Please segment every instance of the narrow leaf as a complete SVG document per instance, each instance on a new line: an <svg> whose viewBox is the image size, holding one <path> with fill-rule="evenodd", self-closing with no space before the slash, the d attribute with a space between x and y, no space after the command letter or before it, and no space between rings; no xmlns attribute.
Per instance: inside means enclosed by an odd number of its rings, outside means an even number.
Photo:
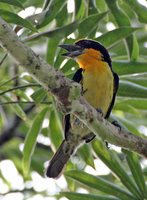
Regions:
<svg viewBox="0 0 147 200"><path fill-rule="evenodd" d="M101 12L103 12L107 10L107 6L105 2L105 0L96 0L95 2L98 10Z"/></svg>
<svg viewBox="0 0 147 200"><path fill-rule="evenodd" d="M114 61L116 62L113 62L113 67L114 71L118 73L120 75L126 75L140 73L146 73L147 71L147 63L145 62L139 62L135 61L137 62L131 61L132 62L120 61L122 62L118 61Z"/></svg>
<svg viewBox="0 0 147 200"><path fill-rule="evenodd" d="M11 12L0 9L0 16L4 18L4 21L5 19L8 23L12 23L22 26L31 30L34 32L38 31L35 29L37 28L34 28L30 22L25 19L22 18L16 14Z"/></svg>
<svg viewBox="0 0 147 200"><path fill-rule="evenodd" d="M26 121L27 117L25 113L19 104L9 104L9 105L13 111L15 114L16 112L16 115L20 117L22 120ZM7 101L5 102L11 102L12 100L13 99L8 96L4 95L1 97Z"/></svg>
<svg viewBox="0 0 147 200"><path fill-rule="evenodd" d="M134 83L135 83L139 85L141 85L145 87L147 87L147 76L144 77L140 76L141 77L133 76L128 76L123 79ZM147 75L147 74L146 73L146 75Z"/></svg>
<svg viewBox="0 0 147 200"><path fill-rule="evenodd" d="M143 175L143 171L142 171L138 157L138 155L132 152L125 150L122 151L126 154L126 158L130 169L132 173L134 179L138 188L140 189L140 193L142 194L142 199L143 199L147 198L147 188L145 182L144 176Z"/></svg>
<svg viewBox="0 0 147 200"><path fill-rule="evenodd" d="M137 15L140 21L140 22L145 23L147 22L147 20L146 7L142 5L137 1L132 0L128 0L127 3L131 8L132 9L134 10Z"/></svg>
<svg viewBox="0 0 147 200"><path fill-rule="evenodd" d="M121 27L116 29L115 29L106 33L102 35L95 39L97 40L97 41L102 43L105 47L110 48L116 44L114 43L116 43L123 39L127 37L134 32L140 28L125 27Z"/></svg>
<svg viewBox="0 0 147 200"><path fill-rule="evenodd" d="M103 13L91 15L84 19L79 25L78 32L79 30L79 36L78 36L79 38L83 37L87 37L93 30L94 29L98 26L98 22L104 17L106 16L108 12L105 12Z"/></svg>
<svg viewBox="0 0 147 200"><path fill-rule="evenodd" d="M119 198L111 197L107 195L107 196L98 195L90 194L85 194L70 192L61 192L60 194L65 197L69 199L70 200L83 200L81 199L86 200L120 200Z"/></svg>
<svg viewBox="0 0 147 200"><path fill-rule="evenodd" d="M136 109L138 109L147 110L147 99L132 98L131 99L123 100L121 100L115 103L115 109L119 109L122 110L127 111L129 106L134 107Z"/></svg>
<svg viewBox="0 0 147 200"><path fill-rule="evenodd" d="M66 4L67 0L62 1L60 0L51 0L46 9L46 15L45 13L43 20L42 18L41 24L38 25L37 28L41 28L45 26L54 19L55 19L56 15L61 11L65 4Z"/></svg>
<svg viewBox="0 0 147 200"><path fill-rule="evenodd" d="M147 98L147 88L131 82L127 81L121 80L119 86L118 94L119 96L134 97L143 98Z"/></svg>
<svg viewBox="0 0 147 200"><path fill-rule="evenodd" d="M131 60L136 61L138 59L139 55L139 45L135 34L134 34L128 38L127 39L127 44L131 53Z"/></svg>
<svg viewBox="0 0 147 200"><path fill-rule="evenodd" d="M0 2L9 4L15 6L20 7L18 8L24 9L24 8L20 1L18 0L12 0L14 1L10 0L0 0Z"/></svg>
<svg viewBox="0 0 147 200"><path fill-rule="evenodd" d="M56 54L58 47L59 43L61 39L57 37L56 39L51 39L53 38L49 39L48 39L47 54L46 52L47 61L50 65L54 65L54 62L57 55L57 52Z"/></svg>
<svg viewBox="0 0 147 200"><path fill-rule="evenodd" d="M80 19L84 18L85 14L86 14L87 8L86 3L83 1L75 1L75 13L76 19Z"/></svg>
<svg viewBox="0 0 147 200"><path fill-rule="evenodd" d="M100 177L96 177L85 172L81 171L72 170L72 171L65 172L65 175L87 186L94 189L104 192L104 193L118 197L122 196L121 197L122 200L131 200L135 199L131 194L120 187L116 186L116 184L114 184Z"/></svg>
<svg viewBox="0 0 147 200"><path fill-rule="evenodd" d="M117 1L113 1L113 3L108 0L106 0L106 2L116 22L119 27L123 27L126 26L131 27L131 22L127 14L122 8L121 5L120 7ZM129 58L134 59L136 60L138 56L139 51L138 51L139 49L137 47L137 40L135 35L131 34L129 36L125 38L126 43L125 44L126 48ZM135 47L135 51L134 49Z"/></svg>
<svg viewBox="0 0 147 200"><path fill-rule="evenodd" d="M62 141L63 137L62 138L63 130L61 126L61 124L58 113L54 110L54 111L51 112L50 117L49 129L50 137L51 140L53 145L54 145L55 148L57 148Z"/></svg>
<svg viewBox="0 0 147 200"><path fill-rule="evenodd" d="M78 154L80 154L82 158L85 162L88 166L89 165L94 168L95 166L94 165L94 161L92 153L92 148L88 145L84 145L78 150Z"/></svg>
<svg viewBox="0 0 147 200"><path fill-rule="evenodd" d="M132 180L128 175L126 172L126 169L125 169L123 164L116 154L112 150L111 152L107 150L104 146L101 141L95 140L92 144L94 150L96 154L111 170L119 177L121 181L132 194L140 199L140 195L138 190L137 192L137 188L136 186Z"/></svg>
<svg viewBox="0 0 147 200"><path fill-rule="evenodd" d="M63 38L67 36L74 31L75 31L75 30L78 26L78 22L76 21L72 23L62 27L54 29L54 30L47 31L39 33L32 35L26 39L25 38L25 42L28 41L37 39L44 36L45 37L52 38L54 37Z"/></svg>
<svg viewBox="0 0 147 200"><path fill-rule="evenodd" d="M17 115L18 116L25 121L26 121L27 117L25 113L19 104L15 104L11 105L11 106L13 110Z"/></svg>
<svg viewBox="0 0 147 200"><path fill-rule="evenodd" d="M32 99L37 103L41 102L47 95L47 93L45 89L44 88L40 88L34 92L31 96Z"/></svg>
<svg viewBox="0 0 147 200"><path fill-rule="evenodd" d="M129 26L131 25L129 17L127 15L122 8L121 8L116 0L110 0L112 1L108 0L105 0L106 3L108 7L111 11L112 15L113 15L115 20L119 27L122 26Z"/></svg>
<svg viewBox="0 0 147 200"><path fill-rule="evenodd" d="M32 126L29 130L27 134L27 136L24 143L23 156L22 165L23 163L23 171L25 176L27 176L30 166L31 160L31 158L34 152L36 144L37 137L40 132L40 131L42 127L43 120L48 109L46 108L44 108L36 117L33 122Z"/></svg>

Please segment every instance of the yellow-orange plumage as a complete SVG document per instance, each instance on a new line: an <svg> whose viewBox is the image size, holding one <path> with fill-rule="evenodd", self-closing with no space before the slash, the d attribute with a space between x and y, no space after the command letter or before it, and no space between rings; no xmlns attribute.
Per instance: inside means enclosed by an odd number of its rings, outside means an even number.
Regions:
<svg viewBox="0 0 147 200"><path fill-rule="evenodd" d="M83 70L81 83L83 87L83 95L88 102L95 108L97 109L101 109L105 117L113 97L114 82L114 78L111 70L109 66L108 67L108 63L104 62L102 55L99 51L92 49L86 49L83 54L79 55L76 59L76 61Z"/></svg>

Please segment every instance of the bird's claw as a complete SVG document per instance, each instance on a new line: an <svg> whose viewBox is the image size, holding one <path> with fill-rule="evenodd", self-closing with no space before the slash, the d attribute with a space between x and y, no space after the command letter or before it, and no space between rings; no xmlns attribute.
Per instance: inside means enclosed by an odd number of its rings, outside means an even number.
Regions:
<svg viewBox="0 0 147 200"><path fill-rule="evenodd" d="M107 149L110 149L109 143L106 141L105 140L105 145Z"/></svg>
<svg viewBox="0 0 147 200"><path fill-rule="evenodd" d="M113 121L112 124L117 127L118 127L121 132L121 127L118 123L117 121Z"/></svg>
<svg viewBox="0 0 147 200"><path fill-rule="evenodd" d="M96 136L94 133L90 132L90 133L82 138L84 140L85 140L86 143L88 143L92 141Z"/></svg>
<svg viewBox="0 0 147 200"><path fill-rule="evenodd" d="M101 109L97 108L96 110L103 118L103 113Z"/></svg>

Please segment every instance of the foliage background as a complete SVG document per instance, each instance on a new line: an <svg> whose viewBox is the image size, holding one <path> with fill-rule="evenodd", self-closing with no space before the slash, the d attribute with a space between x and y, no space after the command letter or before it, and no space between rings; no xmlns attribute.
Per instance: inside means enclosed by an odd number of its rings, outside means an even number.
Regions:
<svg viewBox="0 0 147 200"><path fill-rule="evenodd" d="M1 132L0 137L0 188L1 198L6 199L46 199L80 199L137 200L147 199L147 189L146 185L147 177L147 163L145 159L133 153L110 145L110 150L106 149L105 144L98 140L93 141L92 144L86 145L80 148L76 154L67 165L64 175L58 180L52 180L44 178L44 168L46 163L51 157L60 143L63 136L62 123L62 116L56 108L55 101L51 94L47 94L41 86L32 79L30 75L17 66L11 57L1 47L0 52L0 105L0 128ZM120 77L120 85L117 98L110 121L117 118L122 127L136 134L146 138L147 132L147 66L146 53L147 43L146 24L147 20L146 7L142 5L136 0L90 0L73 1L49 0L42 1L12 0L0 0L0 16L8 22L23 41L55 68L61 70L67 77L71 78L77 67L74 61L70 60L66 60L61 56L62 52L58 45L64 43L71 43L81 38L90 38L98 41L108 48L112 58L114 71L118 73ZM100 159L105 165L100 169ZM107 173L103 173L103 169L107 167Z"/></svg>

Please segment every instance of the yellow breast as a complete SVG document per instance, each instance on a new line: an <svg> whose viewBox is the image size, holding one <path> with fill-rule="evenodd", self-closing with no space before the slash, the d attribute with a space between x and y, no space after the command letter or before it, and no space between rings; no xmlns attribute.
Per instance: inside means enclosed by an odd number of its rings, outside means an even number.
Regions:
<svg viewBox="0 0 147 200"><path fill-rule="evenodd" d="M97 109L101 109L105 117L111 103L113 97L114 81L113 75L111 70L107 63L101 60L95 59L95 57L92 58L85 54L78 58L77 61L80 66L83 70L83 77L82 81L83 91L83 95L88 102L95 108Z"/></svg>

